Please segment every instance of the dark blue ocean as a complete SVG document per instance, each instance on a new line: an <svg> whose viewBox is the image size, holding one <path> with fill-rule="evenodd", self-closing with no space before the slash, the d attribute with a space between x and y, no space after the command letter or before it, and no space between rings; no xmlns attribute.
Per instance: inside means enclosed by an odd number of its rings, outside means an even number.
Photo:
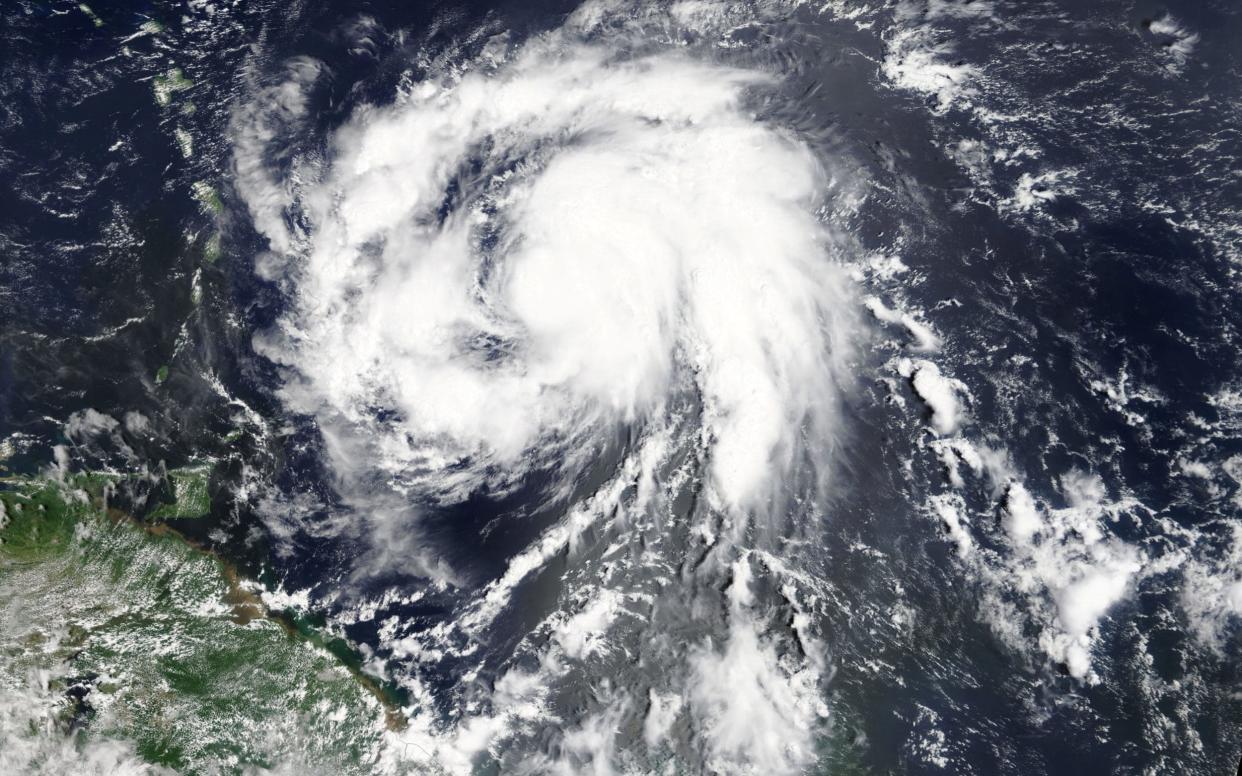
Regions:
<svg viewBox="0 0 1242 776"><path fill-rule="evenodd" d="M1228 2L932 2L729 5L712 24L684 23L702 8L638 3L609 11L632 21L624 40L608 22L580 36L622 58L662 50L773 75L750 114L831 163L834 190L863 194L818 213L849 239L843 259L861 329L840 406L828 495L790 542L746 544L754 569L770 554L814 580L792 595L769 560L754 581L756 636L791 677L816 664L813 753L777 758L794 773L1223 774L1242 766L1242 599L1228 593L1242 583L1242 372L1238 357L1242 294L1242 13ZM758 754L718 743L691 687L659 754L643 733L651 695L689 675L671 656L728 638L727 571L711 577L713 545L691 528L710 500L700 485L686 485L660 525L599 522L508 589L505 608L478 631L454 630L522 555L607 484L643 440L641 423L617 426L565 491L555 469L537 466L504 492L475 491L453 504L401 490L419 514L418 546L451 570L455 585L377 559L376 537L358 500L346 493L320 417L281 398L292 369L256 351L255 339L282 327L298 302L292 281L255 269L271 249L238 182L237 117L302 62L317 63L302 122L277 128L260 156L268 169L293 181L307 159L328 165L339 151L333 134L367 109L392 106L403 88L480 57L498 34L510 47L565 26L576 3L102 2L92 5L11 0L0 9L0 426L5 475L47 472L61 445L73 469L139 473L114 501L140 519L158 502L159 472L211 460L211 516L172 525L269 590L309 591L305 619L339 637L358 661L375 659L377 679L446 732L495 699L504 676L546 663L553 613L585 607L588 577L632 557L627 585L689 590L673 608L644 610L605 637L614 651L559 674L541 703L548 716L476 752L473 771L610 773L767 773ZM1075 600L1096 573L1120 585L1085 627L1073 626ZM595 715L611 724L610 755L584 755L563 740ZM950 377L962 419L937 431L937 408L920 373ZM1046 526L1028 548L1006 532L1022 488ZM938 348L919 349L901 312L935 332ZM82 425L87 409L121 422L105 434ZM1074 644L1087 645L1089 673L1071 666ZM289 227L315 230L310 215L287 211ZM620 687L630 704L608 717L609 700ZM372 407L377 424L402 419L392 408ZM646 549L660 557L660 572L639 568ZM400 478L367 481L381 491Z"/></svg>

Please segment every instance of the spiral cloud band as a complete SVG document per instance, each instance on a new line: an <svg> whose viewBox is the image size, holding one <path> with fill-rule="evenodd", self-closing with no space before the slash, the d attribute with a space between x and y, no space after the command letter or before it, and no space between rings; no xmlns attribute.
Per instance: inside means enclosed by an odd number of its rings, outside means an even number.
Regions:
<svg viewBox="0 0 1242 776"><path fill-rule="evenodd" d="M753 766L767 773L795 772L814 759L814 733L826 714L817 693L828 672L812 633L764 635L767 613L750 591L751 569L783 568L765 551L810 528L821 509L853 332L852 299L837 253L844 244L826 218L832 175L805 143L760 112L780 86L766 74L663 50L639 52L565 29L498 53L491 47L467 66L405 86L390 105L358 109L319 152L280 150L282 137L298 137L322 66L297 60L236 127L238 187L271 247L258 269L285 289L290 305L275 329L257 339L258 351L285 368L282 396L292 410L314 417L342 494L378 551L357 563L357 574L411 571L451 590L453 615L432 629L394 619L385 636L383 670L424 701L437 659L498 672L494 682L455 690L452 707L470 711L448 723L419 701L402 740L453 772L469 773L483 751L520 760L520 749L500 742L531 732L602 669L576 669L633 647L681 677L658 688L651 670L620 696L601 689L600 708L560 740L560 763L571 771L671 746L722 773ZM469 500L499 502L522 489L524 514L533 486L554 520L534 541L506 547L503 573L472 577L427 549L421 518ZM546 609L516 604L521 587L596 528L644 553L635 565L577 558L582 580ZM632 606L643 600L656 616L692 622L693 645L625 634ZM523 626L520 643L485 669L491 643L511 608L544 620ZM705 724L703 736L677 744L667 730L682 708ZM644 736L620 741L611 731L638 714ZM663 587L667 570L682 563L692 570L678 583ZM551 764L513 761L514 772L553 772ZM809 648L807 661L780 658Z"/></svg>
<svg viewBox="0 0 1242 776"><path fill-rule="evenodd" d="M843 291L828 257L831 237L814 215L826 173L805 146L747 111L747 92L765 85L759 74L665 54L623 60L600 46L553 46L545 41L529 44L502 65L411 87L392 106L364 111L334 135L331 163L292 196L300 215L297 234L270 213L273 187L253 180L247 192L261 228L295 256L296 307L263 351L297 374L284 393L294 406L318 415L341 470L356 473L364 459L402 489L443 504L477 492L502 493L536 467L569 474L583 465L593 436L621 424L656 422L687 392L699 400L713 505L740 514L766 510L794 456L820 453L830 431Z"/></svg>

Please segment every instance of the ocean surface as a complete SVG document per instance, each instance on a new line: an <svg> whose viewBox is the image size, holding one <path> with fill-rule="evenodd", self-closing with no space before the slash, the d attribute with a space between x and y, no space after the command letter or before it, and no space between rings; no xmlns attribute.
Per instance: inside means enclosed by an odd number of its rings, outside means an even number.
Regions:
<svg viewBox="0 0 1242 776"><path fill-rule="evenodd" d="M0 9L0 380L0 470L12 505L92 503L128 532L98 550L99 527L64 533L71 556L0 554L0 764L6 772L247 773L1216 774L1233 772L1242 756L1242 371L1237 360L1242 240L1242 14L1228 2L705 2L469 3L213 2L84 4L14 0ZM176 612L177 629L144 628ZM29 495L50 482L66 496Z"/></svg>

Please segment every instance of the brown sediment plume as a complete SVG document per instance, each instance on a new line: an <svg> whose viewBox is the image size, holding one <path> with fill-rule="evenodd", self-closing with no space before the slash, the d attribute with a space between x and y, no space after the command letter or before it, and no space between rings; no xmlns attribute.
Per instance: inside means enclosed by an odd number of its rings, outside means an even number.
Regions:
<svg viewBox="0 0 1242 776"><path fill-rule="evenodd" d="M378 701L384 711L385 725L388 730L398 732L405 730L408 725L408 720L401 707L375 678L362 671L360 667L352 665L327 648L323 639L305 632L286 612L270 610L260 596L247 586L247 581L233 565L212 548L199 544L165 523L151 523L145 522L124 511L106 505L106 500L102 496L92 495L94 505L104 510L107 517L112 523L125 523L139 528L151 536L175 539L194 552L210 557L217 565L226 584L223 600L231 609L231 619L235 624L243 626L257 619L267 620L281 627L291 639L303 639L331 654L361 687Z"/></svg>

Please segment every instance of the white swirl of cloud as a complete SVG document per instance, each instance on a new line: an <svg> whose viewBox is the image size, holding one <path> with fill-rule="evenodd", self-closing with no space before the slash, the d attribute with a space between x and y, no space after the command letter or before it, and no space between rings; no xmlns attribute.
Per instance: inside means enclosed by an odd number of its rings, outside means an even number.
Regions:
<svg viewBox="0 0 1242 776"><path fill-rule="evenodd" d="M237 144L239 184L260 229L289 261L293 308L258 346L266 356L290 368L283 395L292 408L315 414L342 476L379 474L403 492L447 504L476 492L503 493L535 470L571 475L586 466L616 427L660 422L671 412L696 407L712 505L728 515L763 513L782 492L782 475L808 457L821 478L830 441L850 307L841 274L831 261L835 240L815 213L827 182L824 167L798 139L754 117L749 95L770 85L765 75L670 54L624 57L600 45L568 44L556 37L531 41L500 65L410 86L391 106L362 110L333 136L329 160L316 172L283 180L258 160L278 121L295 121L305 109L298 89L309 81L304 63L274 93L269 109L243 123Z"/></svg>

